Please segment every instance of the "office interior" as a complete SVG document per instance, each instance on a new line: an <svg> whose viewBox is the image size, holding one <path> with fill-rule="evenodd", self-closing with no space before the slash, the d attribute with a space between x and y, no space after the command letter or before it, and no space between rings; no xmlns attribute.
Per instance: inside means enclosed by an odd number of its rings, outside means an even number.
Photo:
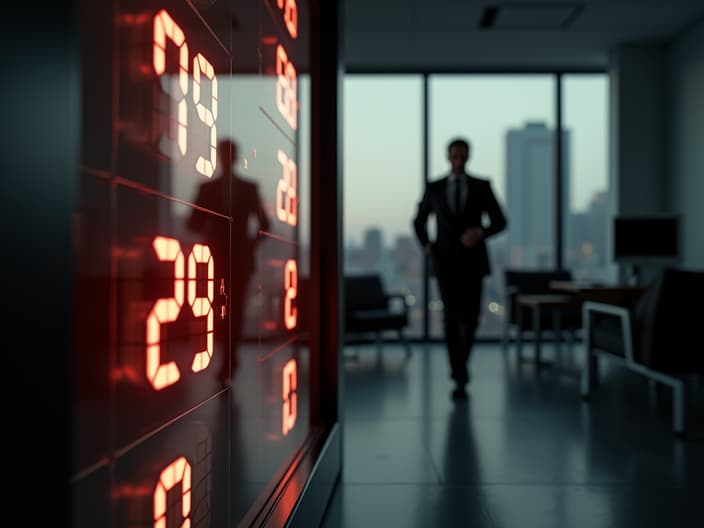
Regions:
<svg viewBox="0 0 704 528"><path fill-rule="evenodd" d="M696 503L702 487L697 468L701 455L702 408L700 382L693 381L685 440L674 434L672 396L667 386L601 358L603 382L588 398L580 398L586 336L581 322L573 346L556 345L543 335L542 356L558 360L563 369L537 367L531 336L518 353L514 335L504 343L504 301L504 270L564 270L582 282L627 285L632 263L619 257L614 223L617 217L679 218L679 251L676 261L641 260L640 284L647 285L669 266L701 272L704 262L697 149L685 146L699 135L702 104L695 87L700 82L704 35L700 9L692 3L615 2L495 4L496 12L483 4L417 6L400 18L393 2L378 10L360 3L347 6L346 97L359 98L350 104L345 166L358 169L343 175L352 187L366 163L355 163L356 155L388 151L389 157L377 176L391 181L377 186L379 196L361 204L346 195L346 214L355 229L345 230L353 255L346 255L347 274L379 274L392 289L400 290L424 307L423 315L405 327L413 354L409 360L402 342L390 331L382 343L348 340L345 368L346 416L345 471L326 516L325 526L393 525L404 526L696 526L702 522ZM372 205L399 196L420 196L425 182L447 173L444 146L455 134L475 139L468 172L486 170L508 209L509 233L488 242L496 268L485 284L484 315L472 359L469 401L464 407L451 401L440 313L433 312L439 297L432 281L408 288L409 267L423 277L424 259L417 243L412 252L389 232L393 214ZM512 155L530 166L530 153L511 154L520 135L545 124L553 130L549 169L538 199L522 186L518 205L509 188L512 178L530 178L530 168L511 169ZM523 222L548 209L550 256L544 261L526 249L519 259L501 253L503 242L515 251ZM590 223L601 235L589 237L588 259L579 259L579 235L570 231L576 186L593 184ZM374 147L374 134L363 135L362 101L384 116L383 135L400 138L403 146ZM546 97L499 127L484 116L500 119L512 110L481 111L486 107L511 107L542 79ZM513 130L494 140L504 148L505 163L482 164L483 128ZM656 37L652 15L663 22L662 13L683 18ZM604 144L590 141L587 121L576 116L587 107ZM594 166L604 169L578 182L579 164ZM367 95L377 87L381 98L376 105ZM579 83L594 83L595 91L579 91ZM410 218L415 201L401 210ZM372 210L380 211L376 226L370 219ZM394 134L394 116L402 123ZM412 117L399 117L403 107ZM402 106L415 100L416 109ZM446 101L449 93L461 100ZM381 236L387 248L379 250Z"/></svg>
<svg viewBox="0 0 704 528"><path fill-rule="evenodd" d="M105 444L95 448L97 461L76 469L75 370L77 211L83 189L78 175L93 172L110 183L109 208L126 185L109 170L96 171L76 154L91 138L82 137L86 43L79 24L100 11L84 2L59 2L40 21L31 5L2 20L9 81L2 84L16 132L5 130L4 224L8 377L5 390L11 514L19 526L159 526L161 507L151 497L166 486L168 523L179 523L196 514L188 508L191 492L150 476L169 462L139 463L140 450L157 453L181 448L169 430L201 421L211 424L213 460L228 467L210 472L195 526L488 526L564 527L699 526L704 524L704 367L697 323L701 317L701 273L704 272L704 6L695 1L585 0L580 2L347 1L298 3L307 7L310 132L294 141L309 167L310 313L306 315L310 356L298 418L307 420L305 434L281 432L280 416L268 416L268 402L246 426L276 419L276 427L241 447L234 415L238 390L224 384L132 440L103 401L91 401L92 427L106 427ZM488 242L495 268L486 285L481 328L472 355L467 401L453 401L442 329L442 307L428 260L423 256L410 224L424 186L447 170L444 148L456 134L473 142L469 170L490 179L509 218L509 231ZM504 271L571 271L568 283L586 289L612 288L617 296L604 302L559 292L580 319L574 330L555 339L553 311L540 336L527 324L519 346L518 330L510 325ZM401 331L347 333L345 279L372 274L406 311ZM614 259L614 224L617 218L676 219L676 254ZM488 114L486 107L521 108L505 122L451 122L465 116ZM237 10L235 3L186 1L172 12L206 13L210 7ZM522 245L519 226L539 217L539 248ZM224 432L205 417L218 401L228 401ZM663 316L638 319L647 308L657 315L664 285L676 283ZM236 464L263 467L261 479L240 484ZM276 1L250 2L264 18L278 13ZM119 404L121 378L107 380L107 399ZM98 126L119 130L120 115L98 115ZM640 350L671 352L644 366ZM111 318L103 341L111 343L121 331ZM135 416L154 405L127 397ZM508 183L534 177L538 193ZM653 339L625 345L629 332ZM499 161L492 165L483 156L493 149ZM501 131L483 143L483 129ZM466 100L449 100L447 94L467 93ZM666 269L687 273L664 280ZM260 394L244 394L240 402L251 402ZM188 199L175 196L180 205L192 207ZM359 181L377 182L373 192Z"/></svg>

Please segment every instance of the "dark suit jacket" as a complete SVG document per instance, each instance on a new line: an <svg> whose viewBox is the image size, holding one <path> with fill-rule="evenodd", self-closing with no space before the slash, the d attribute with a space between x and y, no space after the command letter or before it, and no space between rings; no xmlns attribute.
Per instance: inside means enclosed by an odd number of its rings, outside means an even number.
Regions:
<svg viewBox="0 0 704 528"><path fill-rule="evenodd" d="M452 261L466 271L488 276L491 270L485 240L505 229L507 221L494 195L489 181L467 175L468 180L468 192L461 215L455 215L450 208L447 199L448 177L428 183L413 223L418 240L424 246L430 242L426 226L428 217L432 213L436 215L437 231L437 239L432 245L432 255L440 261ZM472 248L465 248L460 241L462 233L469 227L481 227L484 232L484 238ZM483 226L482 222L485 212L490 223Z"/></svg>
<svg viewBox="0 0 704 528"><path fill-rule="evenodd" d="M231 263L233 270L248 276L254 269L254 255L257 239L251 238L248 229L249 217L258 218L258 228L265 231L269 229L269 221L261 202L257 184L237 177L219 177L201 185L196 201L197 204L207 209L226 214L231 211L232 224L207 212L195 210L189 220L188 227L193 231L202 233L215 243L217 247L226 250L230 244L237 255ZM230 197L228 204L228 192Z"/></svg>

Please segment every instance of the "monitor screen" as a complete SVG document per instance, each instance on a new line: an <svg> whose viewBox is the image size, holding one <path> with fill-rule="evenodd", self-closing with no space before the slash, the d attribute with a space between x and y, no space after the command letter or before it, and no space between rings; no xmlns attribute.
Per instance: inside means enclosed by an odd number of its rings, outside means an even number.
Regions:
<svg viewBox="0 0 704 528"><path fill-rule="evenodd" d="M675 216L656 216L652 217L614 217L613 247L614 259L619 260L643 260L658 259L670 260L678 258L679 238L679 219Z"/></svg>

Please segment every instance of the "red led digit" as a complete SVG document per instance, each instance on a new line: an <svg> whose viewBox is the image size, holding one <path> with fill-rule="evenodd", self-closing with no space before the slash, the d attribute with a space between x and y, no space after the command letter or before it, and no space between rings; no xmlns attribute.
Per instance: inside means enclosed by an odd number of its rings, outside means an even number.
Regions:
<svg viewBox="0 0 704 528"><path fill-rule="evenodd" d="M193 100L196 106L197 112L200 119L210 130L210 139L209 160L202 156L199 157L196 163L196 170L200 173L208 177L213 175L216 165L216 158L217 154L216 150L217 138L216 122L218 110L217 81L212 64L199 52L193 60ZM207 108L204 104L200 102L201 96L201 76L204 76L211 81L212 91L210 108Z"/></svg>
<svg viewBox="0 0 704 528"><path fill-rule="evenodd" d="M287 223L292 226L296 226L297 222L297 168L294 160L288 159L288 174L289 178L288 191L286 197L286 203L285 207L287 214Z"/></svg>
<svg viewBox="0 0 704 528"><path fill-rule="evenodd" d="M156 390L160 390L178 381L180 377L179 369L174 361L161 363L161 324L176 321L184 300L184 257L179 242L174 239L158 236L153 241L153 247L159 261L174 261L174 297L157 299L147 317L146 330L147 351L146 356L146 371L148 379Z"/></svg>
<svg viewBox="0 0 704 528"><path fill-rule="evenodd" d="M297 129L297 76L295 68L292 62L290 60L286 65L285 73L287 88L287 105L289 109L289 116L288 121L293 129Z"/></svg>
<svg viewBox="0 0 704 528"><path fill-rule="evenodd" d="M195 354L192 366L192 372L198 372L204 369L209 365L213 352L214 314L212 308L212 304L214 297L214 261L212 257L210 249L207 245L195 244L189 256L188 269L188 301L195 317L207 317L207 330L206 349ZM201 297L197 297L196 289L197 283L197 263L207 263L207 296Z"/></svg>
<svg viewBox="0 0 704 528"><path fill-rule="evenodd" d="M166 528L168 510L167 493L180 482L181 484L181 514L184 520L180 525L181 528L190 528L191 524L190 518L191 506L191 486L192 476L191 467L185 457L181 456L162 470L159 480L156 485L153 495L154 505L154 528ZM169 522L168 527L174 524Z"/></svg>
<svg viewBox="0 0 704 528"><path fill-rule="evenodd" d="M296 2L295 0L278 0L278 7L284 11L284 19L291 38L297 38L298 22L298 18Z"/></svg>
<svg viewBox="0 0 704 528"><path fill-rule="evenodd" d="M282 434L285 436L292 430L295 424L297 415L297 369L295 359L290 359L284 367L283 372L282 397L283 398L282 411Z"/></svg>
<svg viewBox="0 0 704 528"><path fill-rule="evenodd" d="M285 283L284 285L286 292L284 315L285 323L286 328L290 330L295 328L297 323L297 308L292 305L297 296L297 265L295 260L290 259L286 261L285 270Z"/></svg>
<svg viewBox="0 0 704 528"><path fill-rule="evenodd" d="M278 183L276 201L277 219L292 226L296 226L297 222L297 169L295 161L290 159L282 150L278 150L278 160L281 165L283 174Z"/></svg>
<svg viewBox="0 0 704 528"><path fill-rule="evenodd" d="M177 382L180 378L180 372L175 362L161 363L161 324L175 321L178 317L184 301L185 292L184 257L179 241L171 238L157 236L153 241L153 247L159 261L174 261L174 297L157 299L148 315L146 325L147 339L146 370L148 379L157 391ZM192 372L198 372L207 368L212 357L214 337L214 314L212 307L214 296L214 260L208 245L195 244L188 257L188 301L195 317L206 317L206 349L196 353L192 363ZM207 264L207 283L206 296L197 297L197 263Z"/></svg>
<svg viewBox="0 0 704 528"><path fill-rule="evenodd" d="M297 129L297 76L295 68L292 62L288 60L288 57L283 47L279 44L277 47L276 66L277 76L277 93L276 91L277 106L280 112L293 129Z"/></svg>
<svg viewBox="0 0 704 528"><path fill-rule="evenodd" d="M167 12L162 9L155 15L153 27L154 36L153 47L153 67L156 74L160 79L161 89L177 102L177 142L179 154L184 155L187 149L187 114L186 97L188 90L188 48L184 33ZM166 74L166 48L167 38L173 42L179 49L179 74L176 80ZM174 157L175 152L171 140L163 136L159 139L159 151L170 157Z"/></svg>

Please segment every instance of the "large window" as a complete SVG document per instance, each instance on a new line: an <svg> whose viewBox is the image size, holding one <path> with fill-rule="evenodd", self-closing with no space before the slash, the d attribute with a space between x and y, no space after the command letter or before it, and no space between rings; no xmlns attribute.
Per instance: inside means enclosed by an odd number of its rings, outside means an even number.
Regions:
<svg viewBox="0 0 704 528"><path fill-rule="evenodd" d="M447 142L457 136L466 138L471 144L471 153L467 168L470 174L489 180L500 204L504 208L509 224L507 231L487 241L493 274L484 282L484 292L478 336L497 336L501 331L504 311L503 272L506 267L526 269L549 268L555 265L555 108L555 77L550 75L432 75L429 81L429 152L431 180L448 175ZM442 337L442 305L435 280L431 280L428 308L430 337Z"/></svg>
<svg viewBox="0 0 704 528"><path fill-rule="evenodd" d="M470 174L489 180L509 222L508 229L487 242L493 272L485 281L478 337L497 338L502 330L505 310L503 277L505 269L553 269L559 265L572 271L575 277L606 282L614 277L607 249L611 203L607 172L608 118L608 75L602 74L480 74L366 75L347 75L345 87L344 169L345 273L379 272L390 290L403 291L411 304L411 337L443 338L442 304L434 277L428 277L427 299L423 298L426 269L424 259L411 225L426 177L429 182L448 174L447 143L455 137L464 137L471 143L471 154L467 169ZM428 230L434 235L433 217ZM423 331L427 317L428 335ZM558 197L558 172L561 184Z"/></svg>
<svg viewBox="0 0 704 528"><path fill-rule="evenodd" d="M564 202L563 213L563 260L565 267L571 270L576 277L596 281L609 281L612 277L611 257L607 240L611 207L608 183L608 76L601 74L563 75L562 82L563 128L565 132L563 150L567 157L566 170L563 176L569 190L569 199Z"/></svg>
<svg viewBox="0 0 704 528"><path fill-rule="evenodd" d="M423 181L422 100L423 76L368 76L356 75L345 78L344 90L344 273L350 275L372 272L381 274L386 290L404 293L410 306L410 327L405 334L410 337L422 337L424 309L423 292L424 275L422 254L411 229L411 221L422 190Z"/></svg>

